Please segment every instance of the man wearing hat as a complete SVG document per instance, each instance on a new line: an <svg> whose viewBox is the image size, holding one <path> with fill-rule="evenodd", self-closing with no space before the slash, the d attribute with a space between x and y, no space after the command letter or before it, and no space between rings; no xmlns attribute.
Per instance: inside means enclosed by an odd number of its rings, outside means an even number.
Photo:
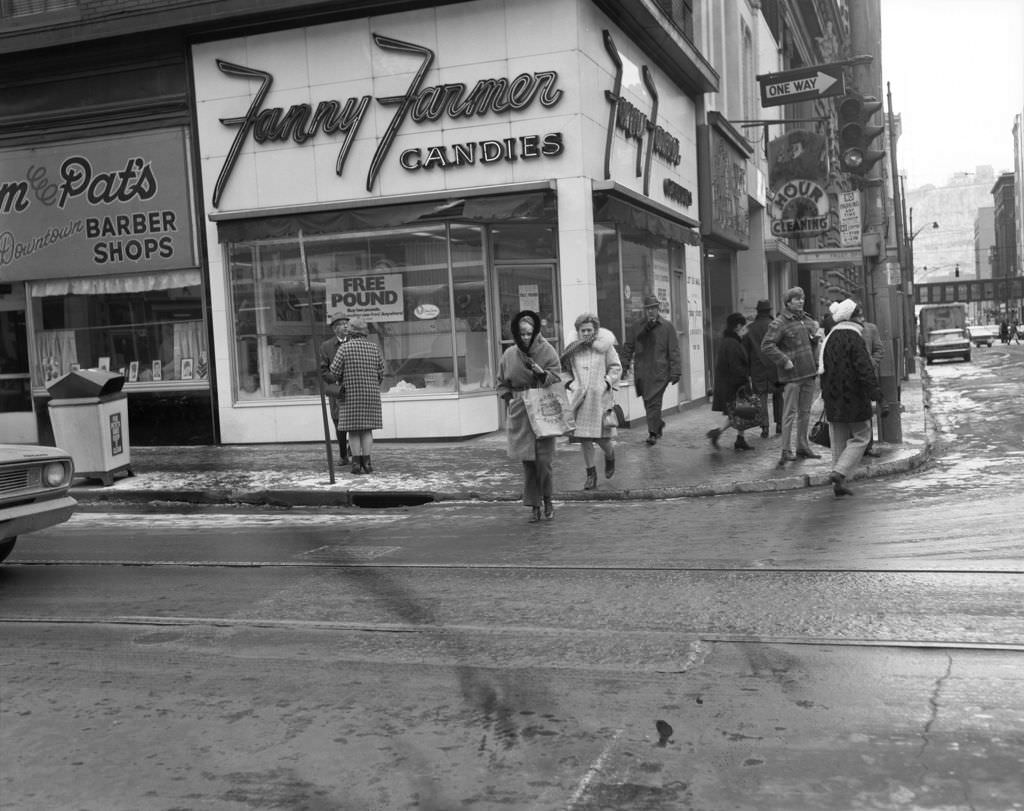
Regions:
<svg viewBox="0 0 1024 811"><path fill-rule="evenodd" d="M820 326L804 309L805 293L799 286L786 291L783 312L770 323L761 344L762 354L777 367L779 381L784 384L783 398L781 466L801 458L821 458L810 446L808 436L811 406L814 398L818 368L817 349Z"/></svg>
<svg viewBox="0 0 1024 811"><path fill-rule="evenodd" d="M762 414L761 435L765 439L769 434L769 414L767 406L770 398L772 405L772 414L776 428L776 433L781 433L782 398L780 389L777 385L778 375L775 364L763 356L761 349L761 343L767 330L773 319L771 302L765 299L757 302L755 319L748 324L743 340L749 359L751 382L754 390L761 399Z"/></svg>
<svg viewBox="0 0 1024 811"><path fill-rule="evenodd" d="M637 395L643 399L649 435L645 443L653 446L661 436L665 424L662 418L662 403L664 392L668 385L678 383L682 373L680 353L675 328L660 317L661 302L657 297L649 295L643 299L644 317L631 326L621 354L621 360L624 376L633 366L634 384Z"/></svg>
<svg viewBox="0 0 1024 811"><path fill-rule="evenodd" d="M341 459L339 463L346 466L349 462L349 451L346 432L337 429L339 413L338 383L338 379L330 370L330 365L336 354L339 346L348 340L349 315L337 311L328 315L327 322L335 335L320 344L319 351L319 371L328 393L328 402L332 421L336 428Z"/></svg>

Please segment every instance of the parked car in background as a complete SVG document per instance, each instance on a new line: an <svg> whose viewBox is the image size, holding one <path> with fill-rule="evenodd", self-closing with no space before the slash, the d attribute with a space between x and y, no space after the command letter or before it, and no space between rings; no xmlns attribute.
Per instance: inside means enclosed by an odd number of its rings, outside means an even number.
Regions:
<svg viewBox="0 0 1024 811"><path fill-rule="evenodd" d="M971 343L975 346L983 346L990 347L999 340L999 325L974 325L967 328Z"/></svg>
<svg viewBox="0 0 1024 811"><path fill-rule="evenodd" d="M68 521L78 503L68 494L74 472L73 461L69 454L57 448L29 445L14 445L0 444L0 561L6 559L12 551L18 536Z"/></svg>
<svg viewBox="0 0 1024 811"><path fill-rule="evenodd" d="M922 351L926 364L930 364L934 361L941 359L960 358L966 361L971 361L971 343L965 328L950 328L948 329L937 329L929 332Z"/></svg>

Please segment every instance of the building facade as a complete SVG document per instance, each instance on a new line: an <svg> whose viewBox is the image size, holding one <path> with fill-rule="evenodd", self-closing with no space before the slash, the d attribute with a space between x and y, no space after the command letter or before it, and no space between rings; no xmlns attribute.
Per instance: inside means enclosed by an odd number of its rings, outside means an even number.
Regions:
<svg viewBox="0 0 1024 811"><path fill-rule="evenodd" d="M76 368L103 368L124 374L132 441L138 444L305 441L323 434L315 348L328 333L326 315L340 311L365 317L387 360L382 438L460 437L501 428L503 411L493 389L498 359L510 342L509 318L521 308L540 312L545 336L559 348L572 339L574 317L589 310L622 339L646 295L655 295L679 335L685 374L666 395L666 408L702 404L712 383L713 356L725 315L769 297L780 310L783 290L801 282L818 302L817 266L801 261L801 252L835 244L840 228L807 240L772 234L766 146L790 118L809 118L825 131L833 103L821 99L762 110L758 98L758 75L836 60L850 50L846 3L599 0L424 2L181 2L72 0L43 4L10 0L0 15L2 233L0 237L0 319L5 337L0 432L19 441L48 441L47 384ZM626 386L616 395L631 420L642 417L642 402Z"/></svg>

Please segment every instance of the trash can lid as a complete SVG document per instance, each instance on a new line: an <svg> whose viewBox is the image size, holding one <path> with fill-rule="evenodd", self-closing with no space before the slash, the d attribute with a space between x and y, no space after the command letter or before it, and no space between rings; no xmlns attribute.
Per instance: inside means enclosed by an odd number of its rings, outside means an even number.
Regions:
<svg viewBox="0 0 1024 811"><path fill-rule="evenodd" d="M97 397L120 392L123 387L125 380L123 375L97 369L71 371L56 379L47 386L48 391L53 398L70 398Z"/></svg>

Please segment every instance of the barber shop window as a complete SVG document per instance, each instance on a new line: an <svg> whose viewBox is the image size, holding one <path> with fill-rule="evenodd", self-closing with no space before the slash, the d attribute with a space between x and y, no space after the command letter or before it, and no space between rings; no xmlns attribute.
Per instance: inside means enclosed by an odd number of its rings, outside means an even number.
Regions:
<svg viewBox="0 0 1024 811"><path fill-rule="evenodd" d="M312 396L318 394L318 346L332 334L325 322L327 313L342 312L367 319L371 340L379 344L385 357L384 395L398 397L475 391L494 387L488 350L483 229L477 226L439 224L409 228L304 237L300 246L298 238L229 244L230 292L235 318L235 401Z"/></svg>
<svg viewBox="0 0 1024 811"><path fill-rule="evenodd" d="M130 388L204 388L208 387L209 359L199 270L144 273L122 276L48 280L29 283L35 329L32 384L39 388L72 370L96 368L122 374Z"/></svg>

